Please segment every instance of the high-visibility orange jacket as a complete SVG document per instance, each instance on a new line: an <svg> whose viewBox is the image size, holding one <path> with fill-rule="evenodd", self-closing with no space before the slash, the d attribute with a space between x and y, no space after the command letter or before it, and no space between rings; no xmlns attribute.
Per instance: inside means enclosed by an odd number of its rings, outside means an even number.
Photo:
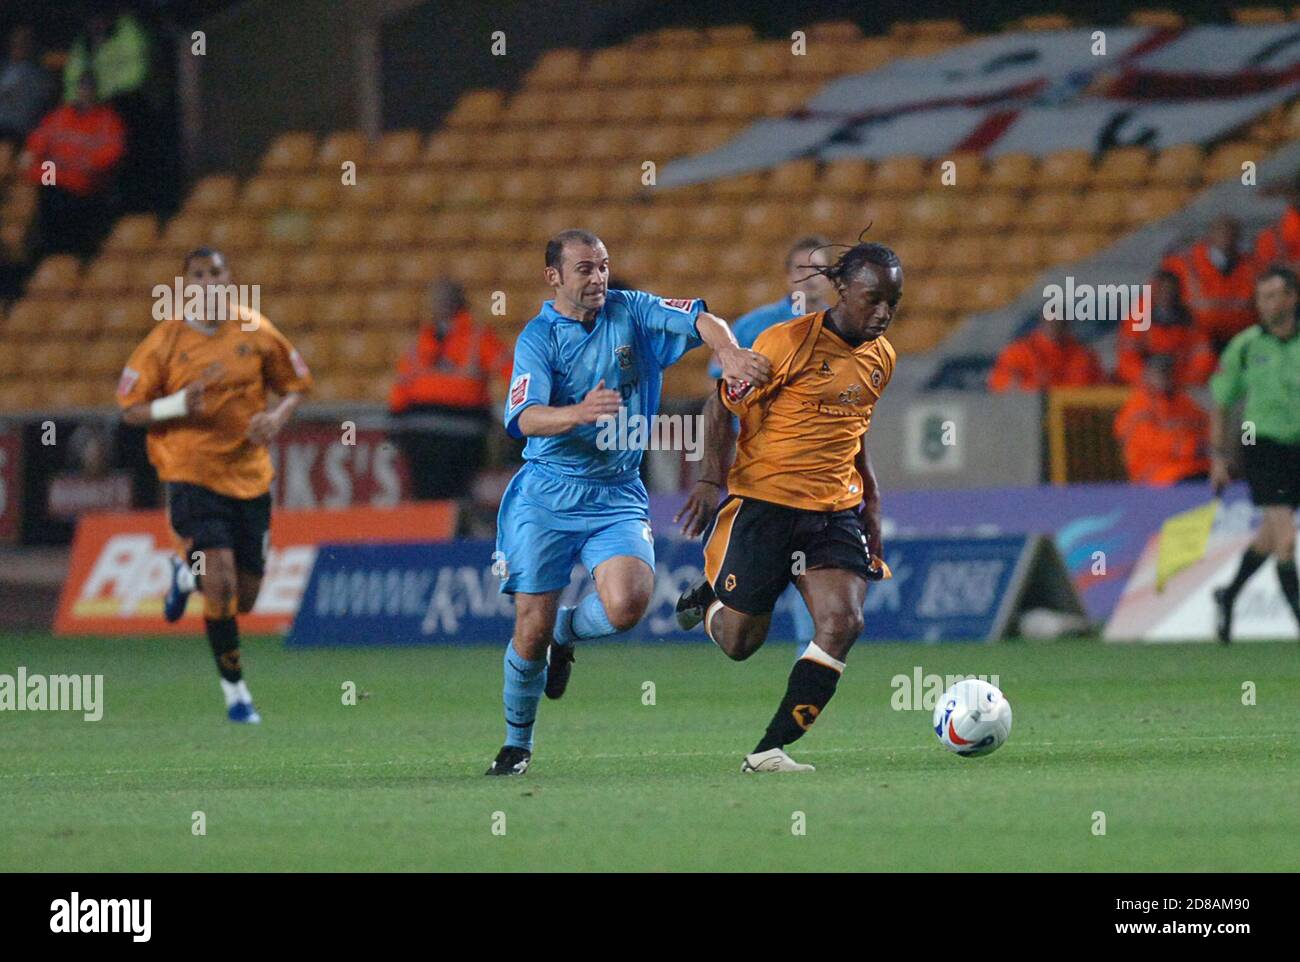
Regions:
<svg viewBox="0 0 1300 962"><path fill-rule="evenodd" d="M1147 356L1158 354L1169 354L1175 357L1174 378L1178 386L1197 386L1205 384L1216 368L1217 359L1207 337L1192 324L1189 317L1184 323L1158 323L1160 318L1153 316L1149 327L1143 331L1134 329L1141 312L1140 308L1119 327L1116 374L1121 381L1128 384L1140 383Z"/></svg>
<svg viewBox="0 0 1300 962"><path fill-rule="evenodd" d="M1274 263L1300 265L1300 209L1293 205L1287 209L1278 222L1261 230L1256 238L1254 254L1258 267L1262 269Z"/></svg>
<svg viewBox="0 0 1300 962"><path fill-rule="evenodd" d="M399 359L397 375L391 390L389 405L392 413L401 413L412 406L429 405L468 409L486 408L490 403L489 378L495 373L508 381L512 367L512 357L506 345L488 328L473 321L468 312L463 310L453 316L443 337L434 326L422 326L415 344Z"/></svg>
<svg viewBox="0 0 1300 962"><path fill-rule="evenodd" d="M125 128L118 114L109 104L99 104L82 111L69 103L52 110L29 135L25 146L32 156L32 162L27 173L31 183L43 184L44 162L53 161L54 184L78 196L91 197L102 190L125 152Z"/></svg>
<svg viewBox="0 0 1300 962"><path fill-rule="evenodd" d="M1043 390L1054 387L1080 387L1102 383L1105 379L1104 371L1095 353L1072 336L1058 342L1039 329L1028 335L1007 345L999 356L989 377L989 388L994 391L1025 390L1030 391Z"/></svg>
<svg viewBox="0 0 1300 962"><path fill-rule="evenodd" d="M1207 453L1209 437L1209 417L1187 393L1181 389L1168 396L1154 391L1145 385L1137 386L1115 418L1114 432L1122 447L1124 460L1130 479L1137 483L1158 486L1167 486L1194 475L1208 473L1210 465Z"/></svg>
<svg viewBox="0 0 1300 962"><path fill-rule="evenodd" d="M1189 250L1166 257L1161 266L1176 273L1180 279L1184 296L1197 326L1216 345L1222 345L1254 322L1253 296L1257 265L1253 256L1240 255L1230 274L1223 275L1210 259L1208 245L1202 241Z"/></svg>

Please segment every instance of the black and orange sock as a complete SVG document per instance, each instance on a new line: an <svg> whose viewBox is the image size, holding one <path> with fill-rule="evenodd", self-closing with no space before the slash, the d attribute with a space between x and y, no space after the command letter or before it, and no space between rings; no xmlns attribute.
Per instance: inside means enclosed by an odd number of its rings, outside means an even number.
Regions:
<svg viewBox="0 0 1300 962"><path fill-rule="evenodd" d="M226 681L236 683L242 680L242 670L240 660L239 635L235 617L228 616L220 619L205 618L205 630L221 677Z"/></svg>
<svg viewBox="0 0 1300 962"><path fill-rule="evenodd" d="M787 745L799 739L814 722L834 694L842 671L842 662L838 669L820 660L815 660L806 654L795 663L790 673L785 696L754 751L756 753ZM822 655L825 662L834 660ZM810 650L817 646L809 645Z"/></svg>

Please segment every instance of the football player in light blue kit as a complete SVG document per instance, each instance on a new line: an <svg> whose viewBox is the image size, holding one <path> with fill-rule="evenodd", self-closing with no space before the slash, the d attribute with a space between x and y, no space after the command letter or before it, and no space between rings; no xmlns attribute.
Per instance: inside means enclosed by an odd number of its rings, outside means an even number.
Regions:
<svg viewBox="0 0 1300 962"><path fill-rule="evenodd" d="M608 290L609 256L598 236L573 228L557 234L547 245L545 276L556 294L519 335L505 411L506 430L514 437L527 437L523 467L510 482L500 505L495 566L503 592L515 595L515 629L504 657L506 741L486 775L521 775L531 763L534 724L542 692L559 699L568 684L576 640L604 637L632 627L643 617L653 590L654 557L647 492L638 475L643 451L626 443L610 444L598 421L616 416L624 406L629 423L636 414L651 420L658 411L664 369L702 342L714 350L728 382L766 384L771 374L768 359L739 347L726 322L707 312L701 299L673 300L638 291ZM559 609L558 600L577 561L592 573L597 589L575 607Z"/></svg>
<svg viewBox="0 0 1300 962"><path fill-rule="evenodd" d="M761 333L775 324L829 308L835 301L834 285L813 268L827 267L831 262L826 250L832 246L828 238L815 234L801 237L792 243L785 254L784 265L789 293L779 300L753 309L734 321L732 327L738 343L749 349ZM705 528L721 495L725 492L726 464L713 463L712 453L734 450L736 428L734 418L726 418L731 434L717 445L705 444L705 459L701 465L699 478L674 522L683 521L682 532L689 538L698 537ZM793 582L783 594L782 601L788 608L793 621L797 644L796 657L801 657L807 645L814 638L814 624L806 604ZM716 362L710 366L709 377L715 381L722 374ZM715 389L706 403L710 405L721 405ZM706 409L705 424L719 424L722 420L711 420Z"/></svg>

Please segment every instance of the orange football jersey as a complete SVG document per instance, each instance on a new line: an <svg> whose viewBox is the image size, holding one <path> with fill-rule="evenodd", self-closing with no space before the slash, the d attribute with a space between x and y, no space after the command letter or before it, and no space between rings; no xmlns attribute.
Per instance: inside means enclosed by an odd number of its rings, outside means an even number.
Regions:
<svg viewBox="0 0 1300 962"><path fill-rule="evenodd" d="M806 510L831 511L857 507L863 499L862 480L854 462L869 427L874 407L894 372L896 353L883 335L854 348L824 325L824 311L774 325L758 336L753 349L771 361L774 376L768 385L751 389L737 400L721 383L721 397L725 406L739 417L740 427L735 460L728 477L728 490L733 494Z"/></svg>
<svg viewBox="0 0 1300 962"><path fill-rule="evenodd" d="M199 378L213 364L221 365L222 375L205 389L203 413L150 426L147 441L148 456L163 481L190 482L234 498L247 499L265 494L274 475L267 447L251 443L245 436L253 415L266 409L268 389L280 395L309 390L312 382L309 369L288 341L264 316L250 312L246 321L228 320L210 334L182 319L160 321L131 355L118 383L117 400L122 409L173 394Z"/></svg>

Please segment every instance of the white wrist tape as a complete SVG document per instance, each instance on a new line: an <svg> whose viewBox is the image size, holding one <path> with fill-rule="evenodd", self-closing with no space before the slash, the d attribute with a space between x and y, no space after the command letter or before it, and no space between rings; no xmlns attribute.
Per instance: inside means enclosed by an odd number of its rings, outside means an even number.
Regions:
<svg viewBox="0 0 1300 962"><path fill-rule="evenodd" d="M188 411L185 391L183 390L166 397L157 399L151 402L150 409L151 420L156 422L184 417Z"/></svg>

